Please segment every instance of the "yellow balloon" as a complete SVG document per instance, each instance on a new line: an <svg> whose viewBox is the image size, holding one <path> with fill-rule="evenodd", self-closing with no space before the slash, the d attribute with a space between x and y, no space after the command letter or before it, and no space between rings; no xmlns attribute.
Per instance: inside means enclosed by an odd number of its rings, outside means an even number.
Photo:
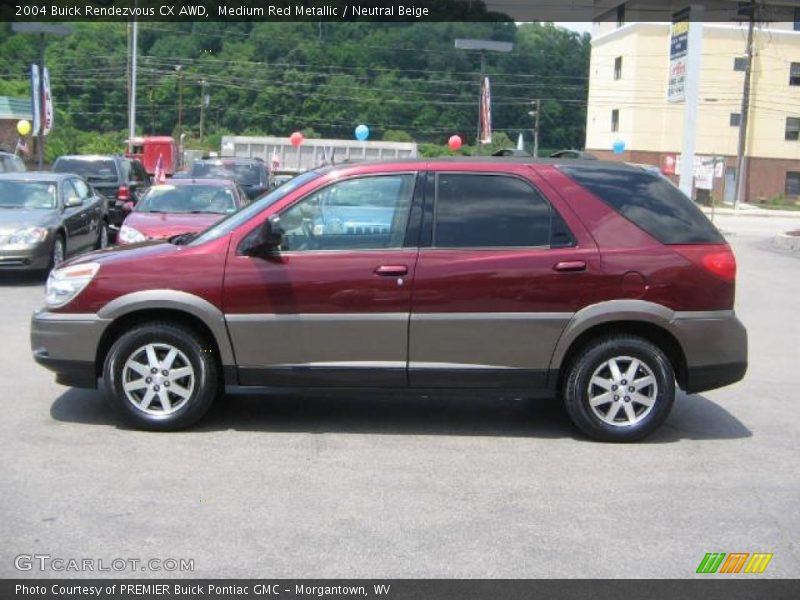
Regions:
<svg viewBox="0 0 800 600"><path fill-rule="evenodd" d="M31 125L29 121L23 119L23 120L18 121L17 126L17 130L20 135L24 136L28 135L31 131Z"/></svg>

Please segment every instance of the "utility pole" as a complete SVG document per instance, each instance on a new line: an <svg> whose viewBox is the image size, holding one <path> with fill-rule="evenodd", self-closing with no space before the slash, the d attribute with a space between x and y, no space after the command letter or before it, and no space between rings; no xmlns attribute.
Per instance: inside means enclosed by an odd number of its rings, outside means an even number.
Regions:
<svg viewBox="0 0 800 600"><path fill-rule="evenodd" d="M538 157L539 126L539 122L541 103L541 99L535 99L530 103L534 106L534 110L527 113L534 118L533 141L533 157Z"/></svg>
<svg viewBox="0 0 800 600"><path fill-rule="evenodd" d="M178 76L178 95L179 99L178 110L178 134L182 133L182 120L183 98L182 88L183 74L181 65L176 65L175 69L176 69Z"/></svg>
<svg viewBox="0 0 800 600"><path fill-rule="evenodd" d="M746 52L746 64L744 77L737 154L736 179L737 187L734 202L734 209L738 209L741 203L745 200L747 180L746 174L747 168L746 147L750 97L750 87L753 59L753 42L755 22L755 1L751 0L748 9L749 22Z"/></svg>
<svg viewBox="0 0 800 600"><path fill-rule="evenodd" d="M199 143L202 145L203 140L204 120L205 107L209 105L209 98L206 92L207 81L203 79L199 81L201 88L200 111Z"/></svg>
<svg viewBox="0 0 800 600"><path fill-rule="evenodd" d="M138 48L137 44L138 36L138 22L134 19L132 23L131 61L129 99L129 140L134 138L136 134L136 107L137 85L137 62Z"/></svg>
<svg viewBox="0 0 800 600"><path fill-rule="evenodd" d="M692 4L689 9L689 17L686 64L684 117L682 154L679 175L679 187L690 199L693 194L695 146L696 146L696 133L700 70L701 66L704 6L700 4Z"/></svg>

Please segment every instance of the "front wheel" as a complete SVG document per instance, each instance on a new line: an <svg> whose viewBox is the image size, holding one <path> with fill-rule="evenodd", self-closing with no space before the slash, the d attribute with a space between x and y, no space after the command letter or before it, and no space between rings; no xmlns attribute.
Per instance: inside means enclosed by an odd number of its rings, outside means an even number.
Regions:
<svg viewBox="0 0 800 600"><path fill-rule="evenodd" d="M95 245L95 249L103 249L109 246L109 227L107 221L103 219L101 219L98 226L98 237Z"/></svg>
<svg viewBox="0 0 800 600"><path fill-rule="evenodd" d="M124 333L111 347L104 364L104 378L109 402L128 423L144 429L165 431L181 429L192 425L204 416L221 390L221 380L215 355L205 340L187 328L169 323L154 323L138 326Z"/></svg>
<svg viewBox="0 0 800 600"><path fill-rule="evenodd" d="M651 342L637 336L615 335L592 341L570 365L564 385L564 401L568 414L577 427L589 436L600 441L625 442L642 440L661 425L668 415L675 398L675 377L672 365L662 350Z"/></svg>

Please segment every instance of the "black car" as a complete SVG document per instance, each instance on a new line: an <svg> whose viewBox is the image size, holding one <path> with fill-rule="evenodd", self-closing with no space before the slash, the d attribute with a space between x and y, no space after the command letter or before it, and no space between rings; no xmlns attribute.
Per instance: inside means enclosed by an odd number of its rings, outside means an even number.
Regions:
<svg viewBox="0 0 800 600"><path fill-rule="evenodd" d="M97 248L104 248L108 243L107 200L93 191L84 179L75 175L37 172L0 173L0 270L39 270L50 269L62 262L66 257Z"/></svg>
<svg viewBox="0 0 800 600"><path fill-rule="evenodd" d="M194 161L190 173L193 178L232 179L238 183L250 199L254 199L269 190L269 172L264 162L257 158L205 158Z"/></svg>
<svg viewBox="0 0 800 600"><path fill-rule="evenodd" d="M135 204L150 186L150 179L139 161L121 156L107 155L76 155L59 157L53 165L53 171L59 173L72 173L84 177L94 189L108 199L108 207L109 221L112 228L118 229L128 212L123 209L124 204L128 202Z"/></svg>

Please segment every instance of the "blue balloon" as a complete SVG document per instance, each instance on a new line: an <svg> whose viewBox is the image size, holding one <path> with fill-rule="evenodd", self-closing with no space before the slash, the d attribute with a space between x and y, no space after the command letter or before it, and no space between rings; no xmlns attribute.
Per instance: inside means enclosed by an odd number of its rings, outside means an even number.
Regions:
<svg viewBox="0 0 800 600"><path fill-rule="evenodd" d="M624 152L626 147L626 145L624 141L620 140L617 140L613 142L612 149L615 154L619 154Z"/></svg>
<svg viewBox="0 0 800 600"><path fill-rule="evenodd" d="M364 141L368 139L370 132L369 127L363 124L359 124L355 129L355 135L356 139L360 141Z"/></svg>

